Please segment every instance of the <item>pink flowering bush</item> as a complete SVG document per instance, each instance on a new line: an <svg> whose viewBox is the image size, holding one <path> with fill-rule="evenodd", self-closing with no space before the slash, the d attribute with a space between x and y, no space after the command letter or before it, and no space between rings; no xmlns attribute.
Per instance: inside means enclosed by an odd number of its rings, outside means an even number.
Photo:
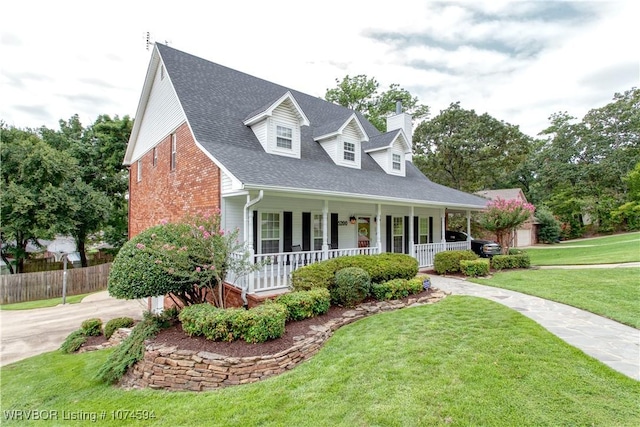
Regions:
<svg viewBox="0 0 640 427"><path fill-rule="evenodd" d="M228 271L233 271L240 275L254 267L248 261L248 256L238 238L239 230L225 232L220 226L220 216L217 212L186 217L179 223L163 223L144 231L125 244L114 261L109 277L108 288L110 294L118 298L135 299L161 295L169 295L181 305L185 306L205 302L206 297L213 298L215 305L224 307L223 282ZM244 257L240 256L230 256L234 253L244 253Z"/></svg>
<svg viewBox="0 0 640 427"><path fill-rule="evenodd" d="M535 207L529 203L514 199L508 200L498 198L495 200L488 202L486 210L479 215L478 220L479 225L484 229L495 233L497 241L502 247L502 254L508 254L511 233L529 219L535 211Z"/></svg>

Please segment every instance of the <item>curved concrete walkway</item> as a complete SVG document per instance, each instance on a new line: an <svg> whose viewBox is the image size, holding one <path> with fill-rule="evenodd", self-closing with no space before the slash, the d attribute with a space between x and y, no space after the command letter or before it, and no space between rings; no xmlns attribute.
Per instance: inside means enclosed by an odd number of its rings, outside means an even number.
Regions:
<svg viewBox="0 0 640 427"><path fill-rule="evenodd" d="M518 311L535 321L563 340L614 369L636 380L640 380L640 330L582 310L563 304L509 290L477 284L455 278L431 275L431 282L434 287L453 294L482 297L499 303Z"/></svg>
<svg viewBox="0 0 640 427"><path fill-rule="evenodd" d="M80 328L82 321L90 318L99 317L105 323L109 320L116 317L128 316L139 320L147 309L147 300L118 300L109 296L107 290L87 296L80 303L61 305L53 307L25 310L0 310L0 367L4 365L46 352L58 349L70 332Z"/></svg>

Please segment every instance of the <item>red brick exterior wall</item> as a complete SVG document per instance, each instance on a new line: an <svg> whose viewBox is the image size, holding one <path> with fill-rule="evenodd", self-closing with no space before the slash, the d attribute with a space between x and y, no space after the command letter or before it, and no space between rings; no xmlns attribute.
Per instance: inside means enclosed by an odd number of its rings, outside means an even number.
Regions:
<svg viewBox="0 0 640 427"><path fill-rule="evenodd" d="M167 135L156 147L157 153L157 164L153 166L153 149L146 153L142 158L142 171L141 182L137 180L137 161L132 164L129 171L129 238L152 226L159 224L164 219L174 223L188 213L211 211L220 208L220 169L196 145L188 125L184 122L176 131L176 170L170 170L171 147L171 135Z"/></svg>

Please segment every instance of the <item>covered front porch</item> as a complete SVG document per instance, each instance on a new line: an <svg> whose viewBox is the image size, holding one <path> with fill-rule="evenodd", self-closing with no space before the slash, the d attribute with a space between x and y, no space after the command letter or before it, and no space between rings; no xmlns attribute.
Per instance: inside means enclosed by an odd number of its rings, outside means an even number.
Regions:
<svg viewBox="0 0 640 427"><path fill-rule="evenodd" d="M450 212L466 213L468 229L472 208L402 200L373 200L369 198L315 196L292 194L281 191L262 191L230 194L223 198L222 213L224 229L239 229L251 262L260 266L258 270L243 276L228 275L227 282L252 294L262 294L287 290L291 283L291 273L300 267L330 259L344 256L376 254L385 252L402 253L416 257L421 268L431 267L436 253L448 250L470 248L470 242L445 242L446 216Z"/></svg>

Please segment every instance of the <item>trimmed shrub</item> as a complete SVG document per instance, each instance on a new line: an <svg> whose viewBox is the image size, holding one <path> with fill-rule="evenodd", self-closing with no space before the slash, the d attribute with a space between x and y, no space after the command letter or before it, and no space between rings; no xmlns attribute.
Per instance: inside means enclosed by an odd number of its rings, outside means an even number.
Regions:
<svg viewBox="0 0 640 427"><path fill-rule="evenodd" d="M179 320L181 321L183 330L190 336L203 336L209 340L218 341L232 341L241 338L241 332L235 325L240 315L247 310L236 308L220 309L208 303L204 303L184 307L179 314Z"/></svg>
<svg viewBox="0 0 640 427"><path fill-rule="evenodd" d="M523 253L518 255L497 255L491 258L491 265L494 269L499 270L505 269L524 268L530 268L530 259L528 253Z"/></svg>
<svg viewBox="0 0 640 427"><path fill-rule="evenodd" d="M365 270L373 283L379 283L398 278L409 279L415 277L418 272L418 263L416 259L406 254L383 253L375 255L360 255L340 257L302 267L292 273L292 285L295 291L308 290L317 287L330 289L335 286L335 274L340 270L350 267L356 267Z"/></svg>
<svg viewBox="0 0 640 427"><path fill-rule="evenodd" d="M235 321L234 329L238 330L244 340L249 343L260 343L281 337L285 331L285 326L287 315L287 307L282 304L270 301L266 301L262 304L249 310L242 310L240 315L234 319Z"/></svg>
<svg viewBox="0 0 640 427"><path fill-rule="evenodd" d="M451 251L445 251L437 253L434 258L434 269L437 274L455 273L460 271L460 261L465 260L475 260L479 258L477 254L470 250L455 250Z"/></svg>
<svg viewBox="0 0 640 427"><path fill-rule="evenodd" d="M118 328L128 328L134 325L134 319L129 317L120 317L116 318L110 320L105 324L104 333L106 339L108 340Z"/></svg>
<svg viewBox="0 0 640 427"><path fill-rule="evenodd" d="M96 378L101 381L109 383L114 383L120 379L130 367L143 358L145 349L145 341L154 337L168 323L166 317L161 316L156 316L147 312L144 316L143 320L137 324L132 330L132 332L121 344L116 347L96 374Z"/></svg>
<svg viewBox="0 0 640 427"><path fill-rule="evenodd" d="M475 260L461 260L460 263L461 270L466 276L470 277L487 276L490 270L490 263L489 259L479 259Z"/></svg>
<svg viewBox="0 0 640 427"><path fill-rule="evenodd" d="M405 279L395 279L381 283L372 285L372 293L377 300L387 300L400 299L419 292L423 291L423 280L429 276L420 276L409 280Z"/></svg>
<svg viewBox="0 0 640 427"><path fill-rule="evenodd" d="M88 338L85 334L81 328L70 333L62 344L60 350L64 353L72 353L76 351L86 342Z"/></svg>
<svg viewBox="0 0 640 427"><path fill-rule="evenodd" d="M304 291L316 288L323 288L328 289L334 282L336 264L334 259L324 261L308 265L300 268L291 273L291 278L292 286L295 291Z"/></svg>
<svg viewBox="0 0 640 427"><path fill-rule="evenodd" d="M87 336L100 336L102 333L102 323L101 319L97 318L92 318L86 320L82 322L81 327L81 331Z"/></svg>
<svg viewBox="0 0 640 427"><path fill-rule="evenodd" d="M287 320L294 321L310 318L327 312L330 307L330 294L328 290L323 288L318 288L305 291L301 291L291 292L280 296L275 299L276 302L284 305L287 309Z"/></svg>
<svg viewBox="0 0 640 427"><path fill-rule="evenodd" d="M368 273L364 269L356 267L347 267L338 271L335 276L335 286L330 289L331 299L332 303L347 307L351 307L363 301L369 295L371 283L371 279Z"/></svg>
<svg viewBox="0 0 640 427"><path fill-rule="evenodd" d="M239 339L252 343L262 342L272 339L278 338L283 335L287 316L287 306L270 301L268 301L261 305L247 310L240 308L221 309L209 304L198 304L185 307L180 313L179 318L182 323L183 330L190 336L201 336L214 341L233 341Z"/></svg>

